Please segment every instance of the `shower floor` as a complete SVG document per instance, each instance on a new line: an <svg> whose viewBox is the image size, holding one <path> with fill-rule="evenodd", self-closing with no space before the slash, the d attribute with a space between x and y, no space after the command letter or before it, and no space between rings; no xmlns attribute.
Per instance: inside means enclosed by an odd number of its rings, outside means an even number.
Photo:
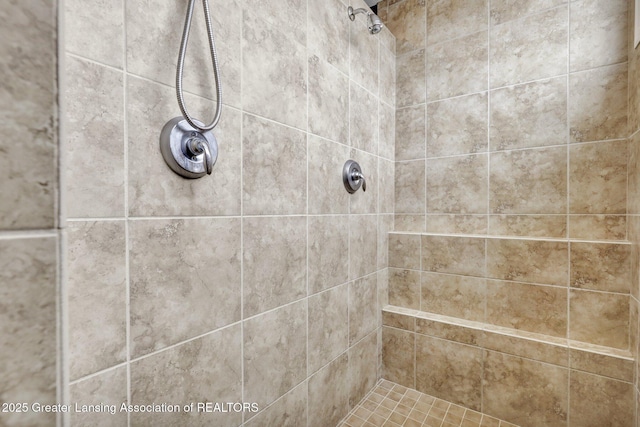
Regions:
<svg viewBox="0 0 640 427"><path fill-rule="evenodd" d="M380 380L374 388L347 416L337 427L518 427L515 425L498 419L431 396L386 380Z"/></svg>

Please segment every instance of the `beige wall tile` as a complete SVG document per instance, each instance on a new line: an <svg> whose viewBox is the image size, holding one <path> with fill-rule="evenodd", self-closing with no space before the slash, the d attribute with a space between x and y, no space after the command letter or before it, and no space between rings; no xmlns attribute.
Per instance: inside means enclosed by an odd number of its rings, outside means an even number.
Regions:
<svg viewBox="0 0 640 427"><path fill-rule="evenodd" d="M260 18L278 28L291 39L297 41L303 45L307 46L307 27L305 20L307 13L307 3L303 0L290 0L286 2L280 2L271 6L268 14L261 14ZM241 0L244 13L254 13L259 10L264 4L262 0Z"/></svg>
<svg viewBox="0 0 640 427"><path fill-rule="evenodd" d="M243 218L243 316L247 318L307 296L307 219L301 216L292 217Z"/></svg>
<svg viewBox="0 0 640 427"><path fill-rule="evenodd" d="M307 158L307 136L302 132L271 122L266 121L257 117L245 114L243 120L243 203L244 214L256 214L260 215L277 214L301 214L306 212L307 194L305 186L301 185L292 185L292 183L305 181ZM281 164L286 164L287 168L282 168Z"/></svg>
<svg viewBox="0 0 640 427"><path fill-rule="evenodd" d="M566 144L567 140L567 77L561 77L557 78L499 89L491 92L491 117L490 142L492 151Z"/></svg>
<svg viewBox="0 0 640 427"><path fill-rule="evenodd" d="M383 158L389 160L395 160L395 144L396 146L395 138L396 130L395 107L381 102L379 105L379 134L378 155Z"/></svg>
<svg viewBox="0 0 640 427"><path fill-rule="evenodd" d="M451 97L479 92L487 90L487 32L483 31L474 34L428 47L427 52L428 59L427 64L427 100L433 101Z"/></svg>
<svg viewBox="0 0 640 427"><path fill-rule="evenodd" d="M593 0L581 0L570 3L570 65L571 71L577 71L627 61L627 0L615 0L604 2Z"/></svg>
<svg viewBox="0 0 640 427"><path fill-rule="evenodd" d="M378 316L377 295L377 274L373 274L349 283L349 345L353 345L362 339L376 329Z"/></svg>
<svg viewBox="0 0 640 427"><path fill-rule="evenodd" d="M605 244L572 242L570 249L571 275L570 282L572 287L622 293L629 293L631 276L630 263L631 246L623 244Z"/></svg>
<svg viewBox="0 0 640 427"><path fill-rule="evenodd" d="M546 9L549 9L559 5L565 4L567 0L491 0L491 24L495 25L522 17L537 13Z"/></svg>
<svg viewBox="0 0 640 427"><path fill-rule="evenodd" d="M144 80L129 76L127 80L128 159L129 174L128 179L128 192L129 214L135 216L212 215L239 215L241 191L238 171L241 167L241 115L233 110L225 108L222 114L224 118L213 132L218 141L220 149L218 161L214 167L212 175L206 179L191 180L182 178L171 171L158 151L158 135L166 122L180 114L175 98L175 92L170 88ZM212 111L213 102L185 94L185 100L188 105Z"/></svg>
<svg viewBox="0 0 640 427"><path fill-rule="evenodd" d="M485 273L485 239L481 238L474 238L450 236L422 236L422 270L434 272L466 275L483 277Z"/></svg>
<svg viewBox="0 0 640 427"><path fill-rule="evenodd" d="M341 173L345 162L349 159L350 151L348 147L313 136L309 136L308 151L308 208L310 214L345 214L349 212L349 194L345 189Z"/></svg>
<svg viewBox="0 0 640 427"><path fill-rule="evenodd" d="M377 232L377 219L375 215L352 215L349 217L350 225L350 250L354 253L358 253L359 255L350 257L350 279L358 278L375 272L377 268L377 243L378 239Z"/></svg>
<svg viewBox="0 0 640 427"><path fill-rule="evenodd" d="M628 37L628 59L629 63L628 67L629 77L628 81L629 85L628 95L629 107L628 111L629 117L629 129L631 134L640 128L640 83L638 82L640 75L640 51L633 46L634 42L634 37L635 3L631 1L628 5L628 16L629 20L627 26L629 32Z"/></svg>
<svg viewBox="0 0 640 427"><path fill-rule="evenodd" d="M351 79L371 92L377 95L379 86L379 38L368 33L366 22L363 15L359 15L354 23L350 23L350 36L349 40L350 52L350 69L349 74ZM354 8L362 7L354 5Z"/></svg>
<svg viewBox="0 0 640 427"><path fill-rule="evenodd" d="M377 112L378 104L378 98L363 88L355 84L351 84L350 89L350 119L349 123L350 137L350 146L372 154L376 154L378 149L378 116Z"/></svg>
<svg viewBox="0 0 640 427"><path fill-rule="evenodd" d="M349 246L349 220L347 215L341 216L327 216L309 217L308 259L309 293L313 294L348 281L349 271L349 263L344 251Z"/></svg>
<svg viewBox="0 0 640 427"><path fill-rule="evenodd" d="M26 239L0 239L0 341L3 351L0 366L0 394L4 402L20 402L48 404L56 404L56 377L57 373L56 360L56 316L57 238L51 237ZM55 425L56 415L52 413L30 413L17 413L1 414L0 423L7 426L36 425Z"/></svg>
<svg viewBox="0 0 640 427"><path fill-rule="evenodd" d="M389 235L389 267L403 268L410 269L419 270L421 261L421 239L420 235L412 234L407 234L393 233Z"/></svg>
<svg viewBox="0 0 640 427"><path fill-rule="evenodd" d="M127 315L126 274L126 245L124 221L105 221L101 222L70 222L68 230L68 270L69 362L70 378L74 380L126 361L127 357L126 332Z"/></svg>
<svg viewBox="0 0 640 427"><path fill-rule="evenodd" d="M567 288L547 286L540 286L521 283L489 280L487 284L486 303L486 322L492 324L505 327L559 337L567 337Z"/></svg>
<svg viewBox="0 0 640 427"><path fill-rule="evenodd" d="M632 384L574 371L572 370L570 380L570 413L571 425L587 427L591 426L616 425L624 426L633 424L635 408L634 392Z"/></svg>
<svg viewBox="0 0 640 427"><path fill-rule="evenodd" d="M636 132L633 136L628 139L628 162L627 166L628 188L628 199L627 214L640 214L640 133Z"/></svg>
<svg viewBox="0 0 640 427"><path fill-rule="evenodd" d="M397 54L401 54L425 47L426 27L426 19L427 14L425 6L425 0L408 0L401 2L397 2L388 7L388 16L384 22L396 39Z"/></svg>
<svg viewBox="0 0 640 427"><path fill-rule="evenodd" d="M619 64L571 74L569 80L569 96L571 100L569 110L570 136L572 142L583 142L622 138L627 137L627 64Z"/></svg>
<svg viewBox="0 0 640 427"><path fill-rule="evenodd" d="M569 351L566 346L553 344L532 339L527 339L521 336L506 335L504 334L487 330L484 334L482 344L485 349L522 357L548 363L559 366L565 367L569 367Z"/></svg>
<svg viewBox="0 0 640 427"><path fill-rule="evenodd" d="M65 41L65 49L69 52L118 68L123 69L123 41L124 33L123 10L124 2L103 2L99 0L84 1L80 0L69 0L64 3Z"/></svg>
<svg viewBox="0 0 640 427"><path fill-rule="evenodd" d="M393 214L394 210L395 196L395 190L393 185L395 178L395 163L381 158L378 158L378 177L377 188L379 188L377 213L382 214Z"/></svg>
<svg viewBox="0 0 640 427"><path fill-rule="evenodd" d="M386 47L381 39L379 51L380 52L379 67L379 97L381 101L389 105L395 106L396 102L396 57L395 53ZM388 31L382 30L383 37Z"/></svg>
<svg viewBox="0 0 640 427"><path fill-rule="evenodd" d="M416 335L416 389L421 392L462 405L468 408L476 410L481 410L482 356L482 349L422 335Z"/></svg>
<svg viewBox="0 0 640 427"><path fill-rule="evenodd" d="M627 203L626 187L628 150L627 140L602 143L571 146L569 151L570 161L569 194L570 212L580 214L625 214Z"/></svg>
<svg viewBox="0 0 640 427"><path fill-rule="evenodd" d="M351 149L349 158L357 161L361 167L362 172L366 180L366 192L363 188L352 194L347 193L350 200L350 214L376 214L378 206L378 186L379 182L378 171L378 158L372 154L355 149ZM338 175L342 181L342 166ZM345 191L343 183L343 191Z"/></svg>
<svg viewBox="0 0 640 427"><path fill-rule="evenodd" d="M633 381L634 373L634 363L632 359L618 357L572 348L569 352L570 362L572 369L583 371L613 378L629 382Z"/></svg>
<svg viewBox="0 0 640 427"><path fill-rule="evenodd" d="M491 351L484 352L483 403L483 412L525 427L543 426L566 426L569 407L568 396L568 370L563 368ZM526 383L526 387L521 386Z"/></svg>
<svg viewBox="0 0 640 427"><path fill-rule="evenodd" d="M382 378L397 383L406 387L414 388L415 364L415 333L404 331L388 327L382 327L382 355L383 367Z"/></svg>
<svg viewBox="0 0 640 427"><path fill-rule="evenodd" d="M487 182L488 170L488 158L487 154L434 159L427 159L427 213L481 214L487 214L488 194Z"/></svg>
<svg viewBox="0 0 640 427"><path fill-rule="evenodd" d="M367 335L366 337L350 348L348 355L348 366L350 390L349 399L349 404L350 408L355 407L375 385L378 379L377 370L378 353L377 332L374 332Z"/></svg>
<svg viewBox="0 0 640 427"><path fill-rule="evenodd" d="M242 368L241 328L238 324L148 357L134 361L131 365L131 404L138 405L165 402L169 404L185 405L194 402L242 402L241 376ZM202 426L215 425L223 427L237 426L241 421L242 413L232 412L197 413L180 411L172 413L165 412L153 413L138 412L131 414L131 425L157 425L161 424Z"/></svg>
<svg viewBox="0 0 640 427"><path fill-rule="evenodd" d="M426 219L426 231L432 233L463 234L487 234L487 215L471 215L449 214L445 215L433 214L429 214Z"/></svg>
<svg viewBox="0 0 640 427"><path fill-rule="evenodd" d="M486 92L432 103L428 104L427 113L429 124L427 135L427 157L433 157L482 152L487 151L487 120L488 98Z"/></svg>
<svg viewBox="0 0 640 427"><path fill-rule="evenodd" d="M490 190L490 212L500 214L565 214L567 199L567 150L563 147L491 153Z"/></svg>
<svg viewBox="0 0 640 427"><path fill-rule="evenodd" d="M421 276L421 310L432 313L475 321L484 321L485 315L485 304L486 280L482 278L423 272Z"/></svg>
<svg viewBox="0 0 640 427"><path fill-rule="evenodd" d="M425 159L426 126L425 104L397 109L395 118L396 124L395 128L396 130L395 140L397 141L395 145L395 161L406 160Z"/></svg>
<svg viewBox="0 0 640 427"><path fill-rule="evenodd" d="M490 84L492 88L530 81L554 76L566 73L568 65L567 39L568 29L567 21L568 7L564 6L553 9L515 21L511 21L492 28L490 36Z"/></svg>
<svg viewBox="0 0 640 427"><path fill-rule="evenodd" d="M130 280L131 353L134 358L202 334L240 320L241 282L240 219L185 219L181 220L147 220L131 222L129 228Z"/></svg>
<svg viewBox="0 0 640 427"><path fill-rule="evenodd" d="M308 126L309 132L344 144L348 143L349 119L349 81L346 76L323 60L314 55L309 57L308 63L309 81L309 107Z"/></svg>
<svg viewBox="0 0 640 427"><path fill-rule="evenodd" d="M564 242L525 240L505 239L487 239L487 277L506 280L563 286L567 286L568 274L568 244Z"/></svg>
<svg viewBox="0 0 640 427"><path fill-rule="evenodd" d="M122 366L74 384L69 387L70 393L70 401L74 409L71 413L70 418L70 425L73 427L80 427L89 425L97 427L110 427L114 425L127 425L127 412L119 412L123 402L127 402L127 371L126 367ZM81 413L75 412L75 405L81 407L84 405L107 405L115 407L115 413L107 412L89 412Z"/></svg>
<svg viewBox="0 0 640 427"><path fill-rule="evenodd" d="M391 268L389 270L389 304L402 307L416 309L420 309L420 271L406 270Z"/></svg>
<svg viewBox="0 0 640 427"><path fill-rule="evenodd" d="M489 231L491 235L506 236L539 237L547 237L562 238L567 236L567 219L566 215L555 214L557 215L493 215L489 216Z"/></svg>
<svg viewBox="0 0 640 427"><path fill-rule="evenodd" d="M308 25L307 30L307 37L309 53L318 56L344 73L348 75L349 67L348 59L349 51L349 30L350 22L344 19L345 13L345 7L341 0L331 0L327 2L312 2L308 3L308 16L313 17L313 25ZM256 10L260 10L263 6L259 6ZM299 22L304 22L304 18Z"/></svg>
<svg viewBox="0 0 640 427"><path fill-rule="evenodd" d="M392 327L398 329L402 329L413 332L415 329L414 325L416 320L415 317L407 314L396 313L384 310L383 309L382 314L383 325Z"/></svg>
<svg viewBox="0 0 640 427"><path fill-rule="evenodd" d="M569 237L574 239L597 240L625 240L627 233L627 218L623 215L570 215L568 219L569 221Z"/></svg>
<svg viewBox="0 0 640 427"><path fill-rule="evenodd" d="M421 49L396 56L396 107L399 108L420 104L426 102L426 69L425 50Z"/></svg>
<svg viewBox="0 0 640 427"><path fill-rule="evenodd" d="M306 378L307 368L307 301L303 300L263 314L245 321L243 325L243 337L244 401L258 403L260 407L264 407L283 395Z"/></svg>
<svg viewBox="0 0 640 427"><path fill-rule="evenodd" d="M488 16L487 12L488 0L477 0L472 2L461 0L440 0L436 1L430 0L427 3L427 44L434 44L479 31L487 30L488 26Z"/></svg>
<svg viewBox="0 0 640 427"><path fill-rule="evenodd" d="M124 185L125 181L124 142L124 97L123 74L106 67L67 56L65 60L65 74L67 79L73 83L66 86L65 97L65 111L66 140L64 146L67 165L71 166L66 169L66 214L71 217L124 217Z"/></svg>
<svg viewBox="0 0 640 427"><path fill-rule="evenodd" d="M482 345L483 340L483 330L452 323L446 323L440 320L436 320L419 317L415 319L415 329L417 333L427 335L446 340L476 346Z"/></svg>
<svg viewBox="0 0 640 427"><path fill-rule="evenodd" d="M394 220L393 215L389 214L390 215L382 215L378 216L378 239L377 248L378 268L379 270L386 269L389 265L389 233L394 229Z"/></svg>
<svg viewBox="0 0 640 427"><path fill-rule="evenodd" d="M409 213L416 214L425 213L425 166L425 161L413 161L409 162L397 162L395 168L395 212L405 214Z"/></svg>
<svg viewBox="0 0 640 427"><path fill-rule="evenodd" d="M308 427L322 427L328 425L336 425L349 413L349 394L348 357L346 353L341 356L330 363L314 375L309 378L308 385Z"/></svg>
<svg viewBox="0 0 640 427"><path fill-rule="evenodd" d="M262 410L254 417L244 424L248 427L276 426L289 427L296 427L306 425L307 421L307 416L308 390L307 383L303 382L275 402L270 406ZM244 415L247 417L253 415L249 413Z"/></svg>
<svg viewBox="0 0 640 427"><path fill-rule="evenodd" d="M571 289L570 294L570 314L569 339L621 349L627 349L629 344L629 296L627 295L577 290Z"/></svg>
<svg viewBox="0 0 640 427"><path fill-rule="evenodd" d="M425 224L426 220L425 215L407 215L401 214L399 215L394 215L394 230L398 231L417 232L425 232L426 226Z"/></svg>
<svg viewBox="0 0 640 427"><path fill-rule="evenodd" d="M349 335L349 285L345 284L311 296L308 301L309 306L308 313L308 372L312 374L347 350L350 344Z"/></svg>

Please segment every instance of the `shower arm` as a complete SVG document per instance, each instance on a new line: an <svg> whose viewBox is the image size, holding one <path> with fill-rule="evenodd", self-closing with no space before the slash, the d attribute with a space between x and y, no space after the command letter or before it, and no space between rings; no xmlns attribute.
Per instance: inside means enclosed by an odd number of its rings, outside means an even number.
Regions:
<svg viewBox="0 0 640 427"><path fill-rule="evenodd" d="M367 15L368 16L372 14L372 12L368 11L363 8L359 8L354 10L353 7L349 6L348 9L348 14L351 21L355 21L355 15L362 13Z"/></svg>

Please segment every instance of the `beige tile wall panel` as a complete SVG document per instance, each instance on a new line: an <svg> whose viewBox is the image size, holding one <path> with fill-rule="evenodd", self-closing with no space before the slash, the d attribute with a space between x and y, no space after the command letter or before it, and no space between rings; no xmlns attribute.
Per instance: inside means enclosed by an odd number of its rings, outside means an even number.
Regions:
<svg viewBox="0 0 640 427"><path fill-rule="evenodd" d="M314 373L331 361L345 352L349 346L349 285L344 284L309 297L308 326L308 338L309 342L308 367L309 373Z"/></svg>
<svg viewBox="0 0 640 427"><path fill-rule="evenodd" d="M89 425L99 427L110 427L114 425L127 425L127 413L118 411L123 402L127 402L127 369L125 365L118 368L101 373L100 374L78 382L70 386L70 401L79 406L86 405L103 405L116 406L115 415L108 412L72 412L70 418L70 425L73 427L79 427Z"/></svg>

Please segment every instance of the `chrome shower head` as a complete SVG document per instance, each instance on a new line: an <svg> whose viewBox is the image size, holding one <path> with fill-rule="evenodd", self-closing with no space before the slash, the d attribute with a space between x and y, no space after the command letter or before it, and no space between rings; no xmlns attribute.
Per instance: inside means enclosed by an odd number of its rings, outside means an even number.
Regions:
<svg viewBox="0 0 640 427"><path fill-rule="evenodd" d="M359 8L354 10L350 5L348 8L348 15L350 20L353 21L355 20L355 15L361 13L367 14L368 20L368 29L371 34L376 34L380 32L384 26L381 20L377 15L370 11L368 11L363 8Z"/></svg>

